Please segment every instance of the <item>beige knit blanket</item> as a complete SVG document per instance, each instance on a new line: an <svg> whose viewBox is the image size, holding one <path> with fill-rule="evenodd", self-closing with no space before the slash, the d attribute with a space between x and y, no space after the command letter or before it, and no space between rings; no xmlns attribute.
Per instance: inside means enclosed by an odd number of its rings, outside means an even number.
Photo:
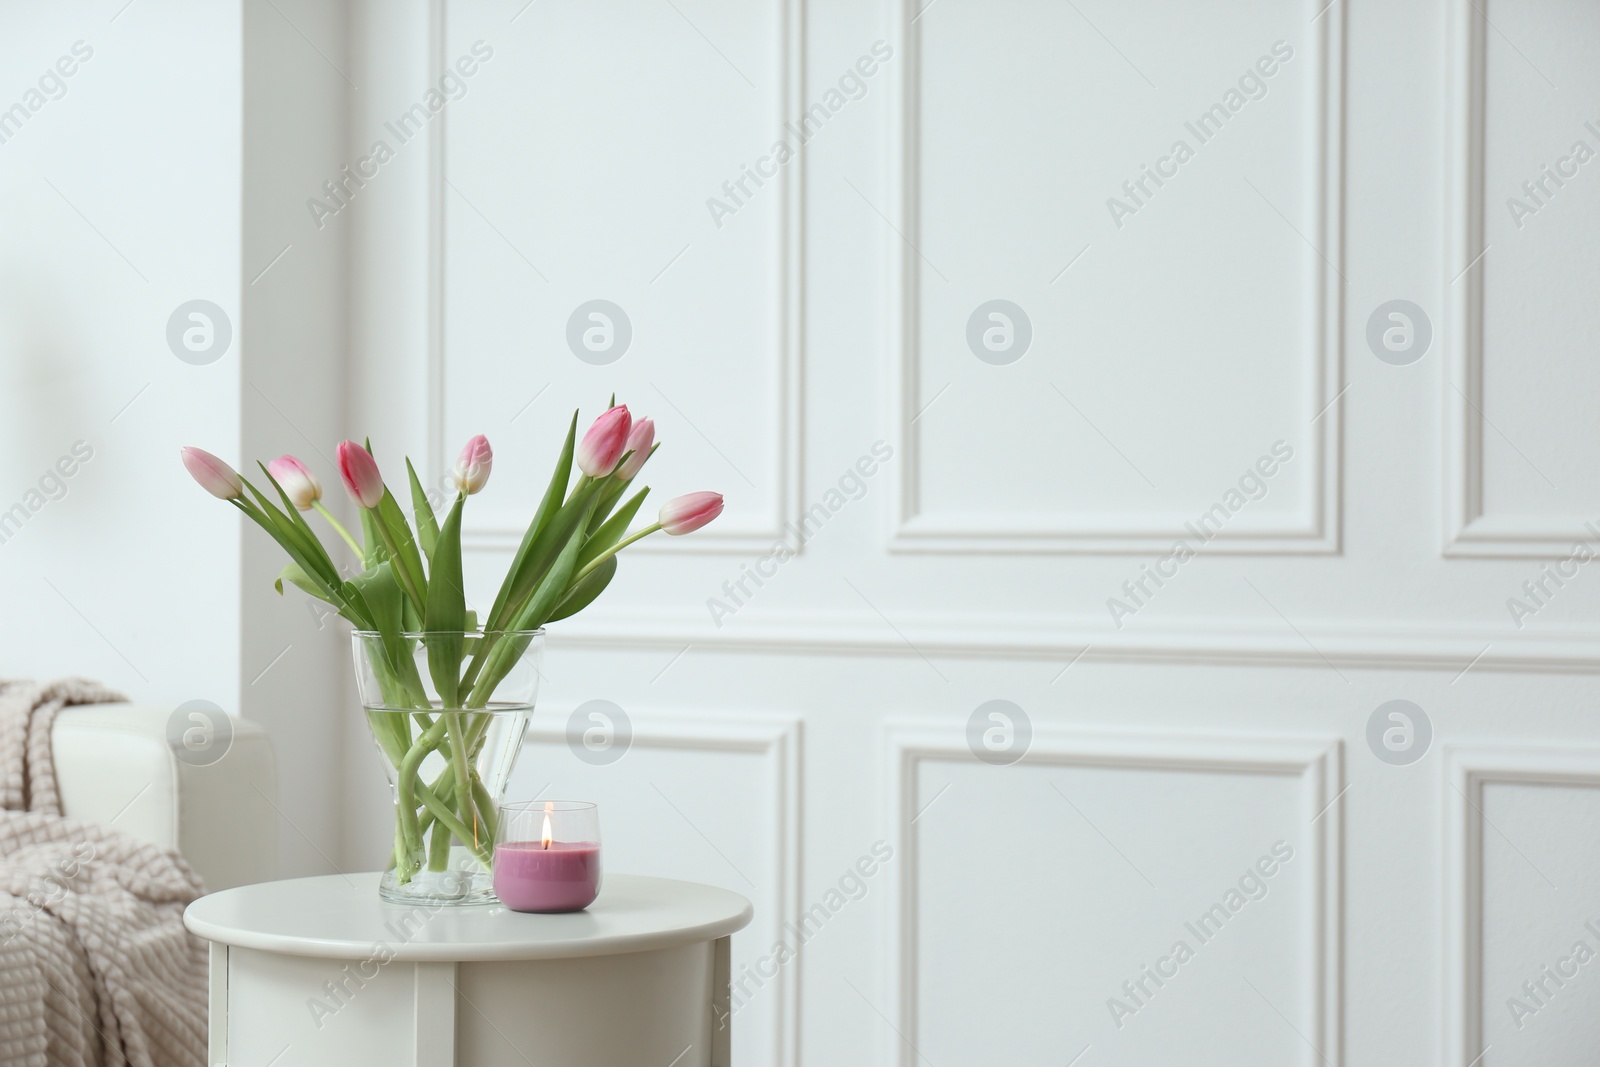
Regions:
<svg viewBox="0 0 1600 1067"><path fill-rule="evenodd" d="M0 995L0 1065L7 1067L204 1067L206 1042L207 953L202 941L185 931L182 910L203 892L200 880L176 852L137 842L109 828L62 817L52 761L51 729L56 713L67 704L122 702L121 696L86 681L71 679L44 685L0 681Z"/></svg>

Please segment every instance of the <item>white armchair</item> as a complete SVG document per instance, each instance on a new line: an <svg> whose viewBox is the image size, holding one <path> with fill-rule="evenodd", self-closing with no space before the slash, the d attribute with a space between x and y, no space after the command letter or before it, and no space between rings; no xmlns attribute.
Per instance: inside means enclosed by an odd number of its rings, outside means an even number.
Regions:
<svg viewBox="0 0 1600 1067"><path fill-rule="evenodd" d="M108 824L135 838L178 850L202 878L208 892L272 879L276 876L277 817L275 768L270 739L257 723L234 718L232 742L220 759L204 767L180 758L166 732L172 708L119 704L70 707L60 711L53 729L54 762L64 813L71 818Z"/></svg>

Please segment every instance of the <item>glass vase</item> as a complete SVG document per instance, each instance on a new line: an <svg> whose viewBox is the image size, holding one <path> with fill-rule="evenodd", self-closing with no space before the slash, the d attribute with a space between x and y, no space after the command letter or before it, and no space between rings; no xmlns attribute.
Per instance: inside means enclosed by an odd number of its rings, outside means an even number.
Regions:
<svg viewBox="0 0 1600 1067"><path fill-rule="evenodd" d="M431 906L494 904L493 869L497 813L536 699L545 632L537 631L450 634L354 632L353 647L358 690L369 731L380 753L391 788L396 819L388 863L379 884L380 898L395 903ZM440 680L450 697L441 697Z"/></svg>

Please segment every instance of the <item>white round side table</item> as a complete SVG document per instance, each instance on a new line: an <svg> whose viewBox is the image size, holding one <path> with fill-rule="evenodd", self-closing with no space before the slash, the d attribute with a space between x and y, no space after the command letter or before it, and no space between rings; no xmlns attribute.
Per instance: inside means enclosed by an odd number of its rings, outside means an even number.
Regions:
<svg viewBox="0 0 1600 1067"><path fill-rule="evenodd" d="M689 882L607 873L598 900L584 912L556 915L519 914L500 907L408 907L379 901L376 874L314 877L244 886L203 897L189 906L184 919L189 930L211 942L209 1063L215 1067L311 1067L380 1064L426 1067L729 1067L729 937L750 922L753 907L739 894Z"/></svg>

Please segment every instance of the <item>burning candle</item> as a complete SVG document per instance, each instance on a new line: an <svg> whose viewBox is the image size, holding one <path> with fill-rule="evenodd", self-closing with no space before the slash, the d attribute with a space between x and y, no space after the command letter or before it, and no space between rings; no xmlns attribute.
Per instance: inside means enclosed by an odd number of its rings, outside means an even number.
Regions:
<svg viewBox="0 0 1600 1067"><path fill-rule="evenodd" d="M548 801L506 805L500 809L493 877L494 890L504 905L514 911L548 913L578 911L592 903L598 894L601 878L599 835L597 808L591 803Z"/></svg>

